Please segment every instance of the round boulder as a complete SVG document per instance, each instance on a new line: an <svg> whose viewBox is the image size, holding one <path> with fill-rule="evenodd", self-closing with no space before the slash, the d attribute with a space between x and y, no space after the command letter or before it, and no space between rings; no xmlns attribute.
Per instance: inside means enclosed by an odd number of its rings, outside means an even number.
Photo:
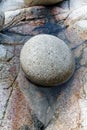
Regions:
<svg viewBox="0 0 87 130"><path fill-rule="evenodd" d="M63 41L56 37L51 35L44 34L40 34L40 35L35 36L30 39L30 40L26 42L21 51L20 58L20 60L22 68L26 75L29 79L31 81L36 84L44 86L52 86L64 83L66 81L70 78L74 71L75 65L74 59L72 55L71 51L68 47Z"/></svg>
<svg viewBox="0 0 87 130"><path fill-rule="evenodd" d="M31 6L42 5L46 5L55 4L62 1L63 0L24 0L25 4Z"/></svg>
<svg viewBox="0 0 87 130"><path fill-rule="evenodd" d="M5 18L5 16L3 12L1 10L0 12L0 32L2 29L4 24Z"/></svg>

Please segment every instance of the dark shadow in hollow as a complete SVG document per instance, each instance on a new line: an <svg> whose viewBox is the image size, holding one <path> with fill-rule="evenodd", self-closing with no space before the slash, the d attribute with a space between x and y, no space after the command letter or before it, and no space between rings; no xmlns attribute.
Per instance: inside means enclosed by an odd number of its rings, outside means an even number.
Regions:
<svg viewBox="0 0 87 130"><path fill-rule="evenodd" d="M45 87L36 85L32 83L27 79L26 79L28 83L28 85L29 87L23 91L26 91L24 92L27 98L28 101L29 99L29 103L33 111L33 114L32 114L34 117L35 120L37 117L37 121L40 121L43 125L45 128L53 118L54 115L57 107L58 110L58 106L60 109L61 105L62 105L65 110L66 108L66 103L70 95L70 93L71 89L72 89L70 84L71 84L73 80L73 75L72 78L68 81L65 83L61 85L50 87ZM63 92L64 94L64 96L62 100L61 98L61 102L58 98Z"/></svg>

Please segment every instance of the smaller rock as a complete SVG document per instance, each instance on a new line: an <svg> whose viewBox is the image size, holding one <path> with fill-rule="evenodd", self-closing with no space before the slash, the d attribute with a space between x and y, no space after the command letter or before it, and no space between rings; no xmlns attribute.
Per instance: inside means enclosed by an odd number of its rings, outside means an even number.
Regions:
<svg viewBox="0 0 87 130"><path fill-rule="evenodd" d="M57 3L63 1L61 0L24 0L25 4L31 6L32 6L35 5L33 6L38 5L48 5Z"/></svg>
<svg viewBox="0 0 87 130"><path fill-rule="evenodd" d="M41 34L32 38L27 42L26 43L22 49L21 53L20 58L21 65L23 70L29 79L36 84L38 84L44 86L52 86L64 83L66 81L70 78L74 71L75 66L74 61L74 59L70 50L66 44L60 39L54 36L45 34Z"/></svg>
<svg viewBox="0 0 87 130"><path fill-rule="evenodd" d="M87 5L86 5L84 6L83 6L72 11L68 16L64 23L65 23L66 26L70 26L74 24L74 23L79 21L82 20L86 20L87 18Z"/></svg>
<svg viewBox="0 0 87 130"><path fill-rule="evenodd" d="M0 11L0 32L3 28L3 26L5 21L5 17L4 13Z"/></svg>
<svg viewBox="0 0 87 130"><path fill-rule="evenodd" d="M74 44L77 44L75 43L79 44L79 42L87 40L87 20L80 20L74 23L74 24L69 26L66 31L66 36L69 41ZM72 38L72 36L73 36L73 37Z"/></svg>

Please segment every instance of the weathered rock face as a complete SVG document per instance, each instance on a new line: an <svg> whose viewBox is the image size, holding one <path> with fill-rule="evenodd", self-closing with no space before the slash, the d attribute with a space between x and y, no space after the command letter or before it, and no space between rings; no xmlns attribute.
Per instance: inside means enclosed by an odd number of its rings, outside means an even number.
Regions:
<svg viewBox="0 0 87 130"><path fill-rule="evenodd" d="M86 37L87 27L86 23L87 17L87 7L83 5L87 0L69 0L63 1L62 6L59 6L60 4L53 6L46 7L42 6L36 6L25 8L21 8L25 5L22 4L23 0L3 0L0 4L0 10L5 10L5 25L3 29L0 33L0 48L2 51L0 49L0 130L43 130L87 130L87 42L85 42L79 46L72 50L74 54L75 60L76 61L75 68L76 68L74 74L70 80L64 84L53 87L40 87L31 83L26 77L20 68L20 57L19 59L21 49L24 43L32 37L32 36L43 33L50 34L54 35L66 42L69 47L75 47L78 43L78 39L83 41ZM64 20L67 26L66 30L61 30L61 24L64 28ZM65 38L65 32L68 32ZM68 11L64 9L68 9L69 10ZM81 2L82 4L78 4Z"/></svg>
<svg viewBox="0 0 87 130"><path fill-rule="evenodd" d="M32 38L26 43L22 49L20 57L21 65L25 73L30 80L35 83L40 85L49 86L55 85L63 83L68 80L71 76L74 70L74 60L72 56L71 52L67 45L60 39L54 36L45 34L41 34L43 35L38 35Z"/></svg>
<svg viewBox="0 0 87 130"><path fill-rule="evenodd" d="M22 0L12 0L14 1L8 0L2 0L0 4L0 11L1 9L4 13L5 12L9 10L12 11L10 10L15 10L21 8L25 7L24 6L24 1Z"/></svg>
<svg viewBox="0 0 87 130"><path fill-rule="evenodd" d="M4 60L6 56L6 50L4 46L2 45L0 45L0 60Z"/></svg>
<svg viewBox="0 0 87 130"><path fill-rule="evenodd" d="M0 32L2 29L4 24L5 18L5 17L4 13L0 11Z"/></svg>
<svg viewBox="0 0 87 130"><path fill-rule="evenodd" d="M57 3L63 0L33 0L35 1L31 0L24 0L25 4L28 5L32 6L33 5L48 5Z"/></svg>

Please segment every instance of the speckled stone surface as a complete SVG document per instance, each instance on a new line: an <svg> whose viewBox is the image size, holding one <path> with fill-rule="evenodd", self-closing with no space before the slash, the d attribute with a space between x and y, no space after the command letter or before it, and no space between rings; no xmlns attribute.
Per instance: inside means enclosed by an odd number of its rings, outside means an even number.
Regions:
<svg viewBox="0 0 87 130"><path fill-rule="evenodd" d="M74 58L71 51L65 43L60 39L52 35L42 34L41 34L32 38L28 41L25 44L21 51L20 58L21 65L23 70L29 79L34 83L44 86L51 86L61 84L65 82L70 78L74 71L75 65Z"/></svg>

